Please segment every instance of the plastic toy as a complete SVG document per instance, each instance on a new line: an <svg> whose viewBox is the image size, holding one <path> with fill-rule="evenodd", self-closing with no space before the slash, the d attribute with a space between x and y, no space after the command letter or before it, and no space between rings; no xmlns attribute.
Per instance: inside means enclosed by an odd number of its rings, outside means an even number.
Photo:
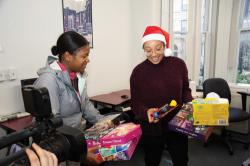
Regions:
<svg viewBox="0 0 250 166"><path fill-rule="evenodd" d="M169 112L173 110L173 109L177 107L177 102L174 100L171 101L171 102L164 105L160 108L159 107L158 111L153 113L152 116L153 116L155 120L159 119L161 115L167 112Z"/></svg>

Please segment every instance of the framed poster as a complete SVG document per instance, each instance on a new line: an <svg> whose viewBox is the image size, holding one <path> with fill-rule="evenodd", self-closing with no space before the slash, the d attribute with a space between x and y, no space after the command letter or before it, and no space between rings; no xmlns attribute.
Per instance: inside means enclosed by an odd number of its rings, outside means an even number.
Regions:
<svg viewBox="0 0 250 166"><path fill-rule="evenodd" d="M62 0L63 6L63 25L64 31L75 31L84 36L89 42L91 47L93 48L93 33L92 14L92 0Z"/></svg>

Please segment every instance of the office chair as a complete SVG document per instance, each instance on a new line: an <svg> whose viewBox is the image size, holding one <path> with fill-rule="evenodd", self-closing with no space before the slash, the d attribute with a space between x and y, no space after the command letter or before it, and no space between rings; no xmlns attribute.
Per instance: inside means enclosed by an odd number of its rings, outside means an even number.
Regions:
<svg viewBox="0 0 250 166"><path fill-rule="evenodd" d="M21 87L28 85L33 85L34 81L35 82L37 78L29 78L31 79L26 79L20 80L21 84Z"/></svg>
<svg viewBox="0 0 250 166"><path fill-rule="evenodd" d="M213 92L217 93L221 98L227 98L230 105L231 99L231 92L228 84L224 79L220 78L212 78L205 80L203 84L203 97L205 98L208 93ZM245 121L250 119L250 114L246 112L246 93L242 92L238 92L242 97L242 109L229 107L229 123L240 122ZM250 142L245 141L242 139L237 138L233 138L230 134L230 131L226 130L225 125L222 129L222 133L221 134L223 142L224 142L228 149L230 155L233 155L233 150L231 142L235 142L242 143L244 146L244 148L248 149Z"/></svg>
<svg viewBox="0 0 250 166"><path fill-rule="evenodd" d="M33 85L33 83L38 79L36 78L30 78L28 79L24 79L20 80L21 84L21 88L22 98L24 95L23 96L24 93L24 89L23 91L24 87L24 86Z"/></svg>

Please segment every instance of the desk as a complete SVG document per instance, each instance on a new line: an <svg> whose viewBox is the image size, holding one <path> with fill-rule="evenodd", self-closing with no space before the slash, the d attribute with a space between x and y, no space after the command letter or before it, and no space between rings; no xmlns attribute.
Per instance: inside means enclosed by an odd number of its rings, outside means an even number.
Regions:
<svg viewBox="0 0 250 166"><path fill-rule="evenodd" d="M21 118L15 119L0 123L0 127L4 129L7 133L8 134L15 132L20 131L25 128L31 125L32 123L32 118L34 118L30 115L28 116L26 116ZM21 140L22 144L27 145L29 144L29 140L27 139L23 140ZM7 156L10 152L11 146L10 145L7 149Z"/></svg>
<svg viewBox="0 0 250 166"><path fill-rule="evenodd" d="M1 127L8 132L6 133L9 134L9 133L19 131L31 125L32 123L32 116L30 115L28 116L16 119L11 120L4 122L0 123L0 127Z"/></svg>
<svg viewBox="0 0 250 166"><path fill-rule="evenodd" d="M93 102L95 107L99 106L98 105L98 104L106 106L106 105L111 106L112 109L114 109L118 106L120 106L130 101L131 97L130 92L130 90L126 89L118 91L117 91L105 94L98 95L96 96L90 97L90 101L92 101Z"/></svg>

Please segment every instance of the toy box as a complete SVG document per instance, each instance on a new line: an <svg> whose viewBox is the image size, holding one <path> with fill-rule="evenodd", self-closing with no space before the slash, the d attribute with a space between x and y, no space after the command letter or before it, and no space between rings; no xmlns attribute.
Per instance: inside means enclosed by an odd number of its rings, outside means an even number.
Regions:
<svg viewBox="0 0 250 166"><path fill-rule="evenodd" d="M176 115L169 123L169 128L170 130L185 134L186 135L199 139L205 142L206 142L209 137L214 129L214 127L208 126L194 126L193 123L193 115L192 105L190 104L186 105L185 104L182 108Z"/></svg>
<svg viewBox="0 0 250 166"><path fill-rule="evenodd" d="M204 99L196 99L192 101L193 107L194 126L195 125L202 125L221 126L226 126L228 125L229 113L228 108L229 110L229 103L227 99L219 98L220 99L211 98L208 98Z"/></svg>
<svg viewBox="0 0 250 166"><path fill-rule="evenodd" d="M126 123L118 126L114 128L108 130L104 132L96 132L97 137L93 137L93 133L91 130L91 137L88 132L86 138L87 143L88 151L88 152L94 154L96 158L96 159L101 160L107 161L124 160L130 160L135 149L139 141L141 134L141 130L140 125L138 125L131 123Z"/></svg>

